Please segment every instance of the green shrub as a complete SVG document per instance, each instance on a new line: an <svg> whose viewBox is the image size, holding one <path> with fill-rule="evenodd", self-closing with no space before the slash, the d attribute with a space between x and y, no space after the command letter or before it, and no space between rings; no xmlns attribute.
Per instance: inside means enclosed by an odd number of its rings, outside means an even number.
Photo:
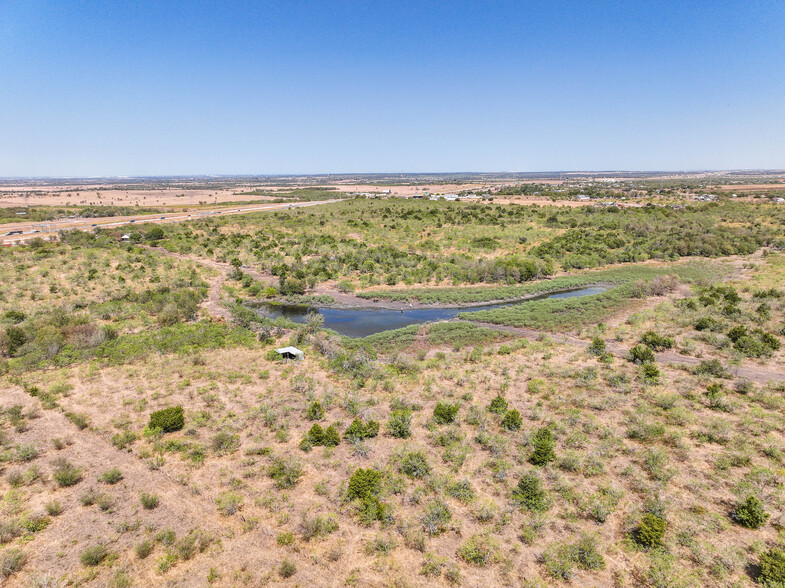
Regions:
<svg viewBox="0 0 785 588"><path fill-rule="evenodd" d="M518 410L513 409L508 411L507 411L501 423L501 427L506 430L511 431L515 431L521 428L522 422L522 418Z"/></svg>
<svg viewBox="0 0 785 588"><path fill-rule="evenodd" d="M604 355L606 352L606 346L605 342L602 338L598 337L594 337L590 345L588 346L587 351L590 355L599 356L597 357Z"/></svg>
<svg viewBox="0 0 785 588"><path fill-rule="evenodd" d="M356 498L363 499L374 496L378 496L381 491L382 474L374 469L370 469L357 468L350 478L348 486L347 496L350 500Z"/></svg>
<svg viewBox="0 0 785 588"><path fill-rule="evenodd" d="M324 432L323 441L323 445L326 447L334 447L340 444L341 438L340 434L336 425L334 424L328 427Z"/></svg>
<svg viewBox="0 0 785 588"><path fill-rule="evenodd" d="M639 364L654 362L655 358L654 354L651 348L642 344L638 344L630 350L629 355L630 361Z"/></svg>
<svg viewBox="0 0 785 588"><path fill-rule="evenodd" d="M706 330L710 331L715 332L721 329L721 323L715 319L711 317L702 317L695 322L694 325L695 330L702 331Z"/></svg>
<svg viewBox="0 0 785 588"><path fill-rule="evenodd" d="M155 509L159 504L159 498L157 494L151 493L142 493L140 496L140 501L142 505L145 509L150 510Z"/></svg>
<svg viewBox="0 0 785 588"><path fill-rule="evenodd" d="M649 383L655 384L659 382L660 375L660 371L655 364L651 363L644 363L641 368L641 373L644 380Z"/></svg>
<svg viewBox="0 0 785 588"><path fill-rule="evenodd" d="M165 433L179 430L184 427L184 418L182 406L174 406L151 413L148 428L153 429L160 429Z"/></svg>
<svg viewBox="0 0 785 588"><path fill-rule="evenodd" d="M667 527L667 523L663 518L647 512L643 516L637 528L634 533L634 540L640 545L647 548L661 546Z"/></svg>
<svg viewBox="0 0 785 588"><path fill-rule="evenodd" d="M324 437L325 433L322 427L316 422L309 430L306 435L306 439L308 440L311 446L322 446L324 443Z"/></svg>
<svg viewBox="0 0 785 588"><path fill-rule="evenodd" d="M281 577L285 579L292 577L296 573L297 569L295 563L294 563L287 559L284 559L280 564L278 572Z"/></svg>
<svg viewBox="0 0 785 588"><path fill-rule="evenodd" d="M447 424L452 423L455 419L460 405L438 402L433 411L433 416L435 421L440 424Z"/></svg>
<svg viewBox="0 0 785 588"><path fill-rule="evenodd" d="M430 473L430 467L424 454L419 451L413 451L405 453L400 461L399 470L400 472L412 478L419 479L423 478Z"/></svg>
<svg viewBox="0 0 785 588"><path fill-rule="evenodd" d="M736 522L742 526L753 529L757 529L763 526L769 518L769 514L765 512L764 506L760 500L754 496L748 496L744 501L739 503L731 513L731 518Z"/></svg>
<svg viewBox="0 0 785 588"><path fill-rule="evenodd" d="M275 480L279 489L286 489L294 487L297 482L303 473L302 467L298 459L292 458L285 459L281 458L275 458L270 466L268 470L268 475Z"/></svg>
<svg viewBox="0 0 785 588"><path fill-rule="evenodd" d="M85 566L98 566L108 555L108 549L103 545L98 545L92 546L85 549L80 553L80 562Z"/></svg>
<svg viewBox="0 0 785 588"><path fill-rule="evenodd" d="M44 505L46 513L50 516L56 516L62 513L64 509L62 505L59 501L55 500L51 500Z"/></svg>
<svg viewBox="0 0 785 588"><path fill-rule="evenodd" d="M440 500L432 499L426 504L421 521L424 529L429 535L434 536L444 532L452 518L452 515L447 505Z"/></svg>
<svg viewBox="0 0 785 588"><path fill-rule="evenodd" d="M459 546L457 554L463 561L470 564L482 567L500 560L501 556L501 552L498 541L494 538L486 535L474 535Z"/></svg>
<svg viewBox="0 0 785 588"><path fill-rule="evenodd" d="M294 534L290 532L278 532L276 539L277 544L281 546L288 546L294 544Z"/></svg>
<svg viewBox="0 0 785 588"><path fill-rule="evenodd" d="M597 542L595 537L590 535L583 535L575 544L550 544L543 555L546 572L554 578L568 580L573 576L573 567L577 565L580 569L589 570L599 570L604 569L605 565L604 559L597 549Z"/></svg>
<svg viewBox="0 0 785 588"><path fill-rule="evenodd" d="M154 546L153 542L147 540L143 540L135 546L134 550L136 554L139 559L144 559L152 553Z"/></svg>
<svg viewBox="0 0 785 588"><path fill-rule="evenodd" d="M643 334L640 340L640 343L645 345L656 351L662 351L673 348L675 344L675 340L673 338L662 336L652 331L648 331Z"/></svg>
<svg viewBox="0 0 785 588"><path fill-rule="evenodd" d="M338 530L339 525L334 515L329 515L325 516L321 515L310 517L304 514L302 520L301 526L304 540L309 541L314 538L323 537Z"/></svg>
<svg viewBox="0 0 785 588"><path fill-rule="evenodd" d="M698 366L694 370L695 375L706 375L721 378L730 377L730 375L718 359L712 359L710 360L702 360Z"/></svg>
<svg viewBox="0 0 785 588"><path fill-rule="evenodd" d="M781 588L785 583L785 551L779 548L774 547L760 555L760 572L758 577L758 581L765 586L773 588Z"/></svg>
<svg viewBox="0 0 785 588"><path fill-rule="evenodd" d="M365 425L359 418L355 418L345 432L343 438L350 442L356 443L365 439L375 437L378 435L379 429L379 423L373 420L369 420Z"/></svg>
<svg viewBox="0 0 785 588"><path fill-rule="evenodd" d="M55 469L52 475L60 487L69 487L74 485L81 481L82 477L82 470L71 464L63 458L54 461Z"/></svg>
<svg viewBox="0 0 785 588"><path fill-rule="evenodd" d="M113 485L117 483L123 479L123 475L120 469L115 467L105 472L101 475L99 479L103 482L107 484Z"/></svg>
<svg viewBox="0 0 785 588"><path fill-rule="evenodd" d="M89 425L89 418L85 415L81 413L67 412L66 411L65 415L77 428L81 430L86 429Z"/></svg>
<svg viewBox="0 0 785 588"><path fill-rule="evenodd" d="M521 477L516 487L512 492L512 498L514 502L524 509L535 512L545 512L550 506L546 492L541 486L540 478L534 472L530 472Z"/></svg>
<svg viewBox="0 0 785 588"><path fill-rule="evenodd" d="M547 427L543 427L535 432L533 439L534 450L529 460L533 464L539 466L543 466L555 459L555 453L554 449L555 443L551 429Z"/></svg>
<svg viewBox="0 0 785 588"><path fill-rule="evenodd" d="M18 549L10 549L3 552L0 556L0 580L5 580L22 568L26 562L26 555Z"/></svg>
<svg viewBox="0 0 785 588"><path fill-rule="evenodd" d="M319 401L313 401L309 406L306 413L306 417L310 420L321 420L324 416L325 412L324 409Z"/></svg>
<svg viewBox="0 0 785 588"><path fill-rule="evenodd" d="M476 498L476 493L468 479L464 479L453 483L448 484L445 490L448 495L461 501L461 502L468 503L472 502Z"/></svg>
<svg viewBox="0 0 785 588"><path fill-rule="evenodd" d="M222 492L215 500L216 505L220 513L225 516L233 515L241 509L243 502L243 497L236 493L232 492Z"/></svg>
<svg viewBox="0 0 785 588"><path fill-rule="evenodd" d="M389 433L392 437L399 438L409 438L411 435L411 429L410 431L412 414L410 410L394 410L390 416L387 427Z"/></svg>
<svg viewBox="0 0 785 588"><path fill-rule="evenodd" d="M491 402L488 407L488 411L497 414L504 414L507 410L508 406L507 402L501 395L497 395Z"/></svg>

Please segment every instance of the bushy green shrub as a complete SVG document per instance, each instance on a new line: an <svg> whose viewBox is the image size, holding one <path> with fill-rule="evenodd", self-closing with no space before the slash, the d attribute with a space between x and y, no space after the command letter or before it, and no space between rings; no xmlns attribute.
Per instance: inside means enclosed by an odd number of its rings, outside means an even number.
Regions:
<svg viewBox="0 0 785 588"><path fill-rule="evenodd" d="M396 438L408 438L412 435L410 430L412 413L408 410L394 410L389 417L387 428L390 435Z"/></svg>
<svg viewBox="0 0 785 588"><path fill-rule="evenodd" d="M735 509L731 512L731 518L736 522L742 526L753 529L757 529L763 526L769 518L770 515L766 512L762 503L757 497L751 495L737 505Z"/></svg>
<svg viewBox="0 0 785 588"><path fill-rule="evenodd" d="M64 459L60 458L54 461L55 469L52 476L60 487L69 487L78 483L82 478L82 470L73 465Z"/></svg>
<svg viewBox="0 0 785 588"><path fill-rule="evenodd" d="M667 527L667 522L662 518L656 515L646 512L643 516L638 526L635 530L633 536L634 540L640 545L647 548L661 546Z"/></svg>
<svg viewBox="0 0 785 588"><path fill-rule="evenodd" d="M629 351L629 360L637 364L641 364L655 361L655 357L651 348L642 344L638 344Z"/></svg>
<svg viewBox="0 0 785 588"><path fill-rule="evenodd" d="M514 409L507 411L501 423L501 427L506 430L511 431L515 431L521 428L522 422L522 418L518 410Z"/></svg>
<svg viewBox="0 0 785 588"><path fill-rule="evenodd" d="M90 567L99 565L108 555L108 549L103 545L96 545L84 549L80 554L80 562L85 566L90 566Z"/></svg>
<svg viewBox="0 0 785 588"><path fill-rule="evenodd" d="M355 443L367 438L377 437L380 428L379 423L373 420L369 420L367 423L363 423L360 418L355 418L345 432L343 437L350 442Z"/></svg>
<svg viewBox="0 0 785 588"><path fill-rule="evenodd" d="M452 518L452 514L447 506L443 501L436 499L432 499L426 504L421 521L424 529L429 535L434 536L440 534L446 530L448 525Z"/></svg>
<svg viewBox="0 0 785 588"><path fill-rule="evenodd" d="M702 331L706 330L710 331L715 332L721 329L721 323L712 317L702 317L695 322L693 326L694 326L695 330Z"/></svg>
<svg viewBox="0 0 785 588"><path fill-rule="evenodd" d="M378 496L381 491L381 486L382 474L374 469L368 468L369 469L358 468L352 475L349 481L347 495L348 499L353 499L357 498L362 499Z"/></svg>
<svg viewBox="0 0 785 588"><path fill-rule="evenodd" d="M140 496L140 501L142 505L145 509L150 510L155 509L159 504L160 499L157 494L151 493L142 493Z"/></svg>
<svg viewBox="0 0 785 588"><path fill-rule="evenodd" d="M319 401L313 401L309 406L306 413L306 417L310 420L321 420L324 416L325 412L324 409Z"/></svg>
<svg viewBox="0 0 785 588"><path fill-rule="evenodd" d="M491 402L488 407L488 411L497 414L503 414L507 411L508 405L507 401L500 395L497 395Z"/></svg>
<svg viewBox="0 0 785 588"><path fill-rule="evenodd" d="M151 429L160 429L165 433L179 430L184 427L183 406L173 406L151 413L148 428Z"/></svg>
<svg viewBox="0 0 785 588"><path fill-rule="evenodd" d="M332 424L324 431L323 442L324 447L334 447L340 444L341 438L340 434L336 425Z"/></svg>
<svg viewBox="0 0 785 588"><path fill-rule="evenodd" d="M430 467L424 454L420 451L411 451L404 454L401 459L399 467L400 472L412 478L419 479L423 478L430 473Z"/></svg>
<svg viewBox="0 0 785 588"><path fill-rule="evenodd" d="M760 573L758 577L758 581L765 586L773 588L781 588L785 583L785 551L779 548L774 547L761 554L760 559Z"/></svg>
<svg viewBox="0 0 785 588"><path fill-rule="evenodd" d="M521 477L516 487L512 492L512 500L521 507L527 510L535 512L545 512L550 506L546 492L541 486L540 478L534 472L530 472Z"/></svg>
<svg viewBox="0 0 785 588"><path fill-rule="evenodd" d="M606 351L606 346L605 342L602 338L598 337L594 337L590 345L588 346L587 351L591 355L598 356L602 356Z"/></svg>
<svg viewBox="0 0 785 588"><path fill-rule="evenodd" d="M302 466L298 459L290 458L286 459L280 458L275 458L268 469L268 475L275 480L278 488L283 489L292 488L303 474Z"/></svg>
<svg viewBox="0 0 785 588"><path fill-rule="evenodd" d="M448 424L454 421L460 405L440 402L434 407L433 416L435 421L440 424Z"/></svg>
<svg viewBox="0 0 785 588"><path fill-rule="evenodd" d="M643 334L640 340L640 343L649 347L655 351L662 351L673 348L675 341L673 338L662 336L653 331L648 331Z"/></svg>
<svg viewBox="0 0 785 588"><path fill-rule="evenodd" d="M533 439L534 450L529 460L533 464L539 466L543 466L555 459L555 450L554 452L555 443L551 429L548 427L544 427L534 432Z"/></svg>
<svg viewBox="0 0 785 588"><path fill-rule="evenodd" d="M101 481L107 484L113 485L117 483L123 479L123 475L120 469L115 467L108 470L101 475L100 478Z"/></svg>
<svg viewBox="0 0 785 588"><path fill-rule="evenodd" d="M467 563L478 566L483 567L500 560L501 556L501 552L499 544L495 538L485 535L474 535L459 546L457 554L461 559Z"/></svg>

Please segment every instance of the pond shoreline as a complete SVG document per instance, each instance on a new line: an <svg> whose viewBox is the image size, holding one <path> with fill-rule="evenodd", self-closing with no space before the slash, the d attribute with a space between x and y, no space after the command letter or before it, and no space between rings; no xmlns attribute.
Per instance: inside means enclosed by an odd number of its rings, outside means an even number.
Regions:
<svg viewBox="0 0 785 588"><path fill-rule="evenodd" d="M424 303L416 300L410 301L393 301L380 298L375 300L362 298L352 294L345 294L326 289L313 291L315 295L330 296L334 299L335 303L324 303L320 302L308 303L296 303L278 299L253 299L246 302L253 306L261 306L269 304L277 304L289 306L299 306L315 308L325 308L343 310L370 310L375 309L384 310L449 309L468 308L520 302L541 298L546 298L555 294L580 291L585 289L602 288L606 291L620 285L616 283L604 282L596 282L572 287L541 291L517 297L461 303Z"/></svg>

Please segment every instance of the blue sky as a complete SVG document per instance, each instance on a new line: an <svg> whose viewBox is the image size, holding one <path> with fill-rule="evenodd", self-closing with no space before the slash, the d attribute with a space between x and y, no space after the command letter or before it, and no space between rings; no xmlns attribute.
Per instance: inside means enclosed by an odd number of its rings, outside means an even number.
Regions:
<svg viewBox="0 0 785 588"><path fill-rule="evenodd" d="M0 0L0 176L50 176L568 170L649 170L785 168L785 1L598 1L572 0L456 2L319 2Z"/></svg>

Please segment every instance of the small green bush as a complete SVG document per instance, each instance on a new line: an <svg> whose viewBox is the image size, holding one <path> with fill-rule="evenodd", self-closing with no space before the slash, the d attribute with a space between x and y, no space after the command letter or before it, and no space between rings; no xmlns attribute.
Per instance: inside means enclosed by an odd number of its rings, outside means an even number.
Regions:
<svg viewBox="0 0 785 588"><path fill-rule="evenodd" d="M280 577L286 579L292 577L296 573L297 569L295 564L288 559L284 559L281 563L278 570Z"/></svg>
<svg viewBox="0 0 785 588"><path fill-rule="evenodd" d="M52 475L57 484L62 487L69 487L74 485L81 481L82 477L82 470L73 465L64 459L60 458L54 462L55 464L55 469Z"/></svg>
<svg viewBox="0 0 785 588"><path fill-rule="evenodd" d="M501 552L499 544L496 539L486 535L474 535L460 545L457 552L458 557L467 563L481 567L485 567L489 564L499 561L501 557Z"/></svg>
<svg viewBox="0 0 785 588"><path fill-rule="evenodd" d="M606 346L605 342L602 338L598 337L594 337L590 345L588 346L587 351L590 355L599 356L597 357L604 355L606 352Z"/></svg>
<svg viewBox="0 0 785 588"><path fill-rule="evenodd" d="M736 522L742 526L753 529L757 529L763 526L769 518L769 514L765 512L764 506L760 500L754 496L749 496L743 501L738 504L731 514L731 518Z"/></svg>
<svg viewBox="0 0 785 588"><path fill-rule="evenodd" d="M643 515L640 523L634 533L634 540L640 545L647 548L661 546L667 527L667 522L662 518L651 513L647 513Z"/></svg>
<svg viewBox="0 0 785 588"><path fill-rule="evenodd" d="M150 510L155 509L159 504L159 498L156 494L152 493L142 493L140 496L140 501L142 505L145 509Z"/></svg>
<svg viewBox="0 0 785 588"><path fill-rule="evenodd" d="M67 412L66 411L65 415L78 429L82 430L86 429L89 425L89 418L85 415L81 413Z"/></svg>
<svg viewBox="0 0 785 588"><path fill-rule="evenodd" d="M294 544L294 534L290 532L278 532L276 539L277 544L281 546L288 546Z"/></svg>
<svg viewBox="0 0 785 588"><path fill-rule="evenodd" d="M443 501L436 499L432 499L426 504L421 521L424 529L429 535L434 536L440 534L446 530L448 525L452 518L452 514L447 506Z"/></svg>
<svg viewBox="0 0 785 588"><path fill-rule="evenodd" d="M488 411L497 414L504 414L507 410L508 406L507 402L501 395L497 395L491 402L488 407Z"/></svg>
<svg viewBox="0 0 785 588"><path fill-rule="evenodd" d="M379 429L379 423L373 420L369 420L365 425L359 418L355 418L346 430L344 434L344 439L352 443L356 443L365 439L375 437L378 435Z"/></svg>
<svg viewBox="0 0 785 588"><path fill-rule="evenodd" d="M3 552L0 556L0 580L5 580L22 568L26 562L26 555L18 549L10 549Z"/></svg>
<svg viewBox="0 0 785 588"><path fill-rule="evenodd" d="M243 502L243 497L233 492L224 492L215 499L216 505L220 513L225 516L233 515L241 509Z"/></svg>
<svg viewBox="0 0 785 588"><path fill-rule="evenodd" d="M541 486L540 479L533 471L522 476L512 494L513 501L521 507L527 510L535 512L545 512L550 506L546 492Z"/></svg>
<svg viewBox="0 0 785 588"><path fill-rule="evenodd" d="M374 469L370 469L357 468L350 478L348 486L347 496L350 500L356 498L363 499L374 496L378 496L381 491L382 474Z"/></svg>
<svg viewBox="0 0 785 588"><path fill-rule="evenodd" d="M313 401L309 406L306 413L306 417L310 420L321 420L324 416L325 412L324 409L319 401Z"/></svg>
<svg viewBox="0 0 785 588"><path fill-rule="evenodd" d="M640 340L640 343L649 347L655 351L662 351L673 348L675 344L675 340L673 338L662 336L652 331L648 331L643 334Z"/></svg>
<svg viewBox="0 0 785 588"><path fill-rule="evenodd" d="M121 481L124 477L120 469L115 467L105 472L101 475L99 479L106 484L113 485Z"/></svg>
<svg viewBox="0 0 785 588"><path fill-rule="evenodd" d="M655 361L655 357L651 348L643 344L638 344L629 351L629 360L637 364L641 364L653 362Z"/></svg>
<svg viewBox="0 0 785 588"><path fill-rule="evenodd" d="M758 577L758 581L765 586L773 588L781 588L785 583L785 551L779 548L774 547L760 555L760 572Z"/></svg>
<svg viewBox="0 0 785 588"><path fill-rule="evenodd" d="M323 444L326 447L334 447L340 445L341 437L337 427L335 424L331 425L324 431Z"/></svg>
<svg viewBox="0 0 785 588"><path fill-rule="evenodd" d="M153 429L157 428L163 431L164 433L177 431L184 427L183 406L173 406L151 413L148 428Z"/></svg>
<svg viewBox="0 0 785 588"><path fill-rule="evenodd" d="M134 548L136 555L139 559L144 559L149 556L152 552L154 548L154 543L148 540L144 540L139 543Z"/></svg>
<svg viewBox="0 0 785 588"><path fill-rule="evenodd" d="M402 473L412 478L419 479L423 478L430 473L430 467L424 454L419 451L413 451L405 454L400 461L399 470Z"/></svg>
<svg viewBox="0 0 785 588"><path fill-rule="evenodd" d="M555 459L555 450L554 452L555 443L551 429L547 427L543 427L535 432L533 439L534 450L529 460L533 464L539 466L543 466Z"/></svg>
<svg viewBox="0 0 785 588"><path fill-rule="evenodd" d="M438 402L434 408L433 415L435 421L440 424L448 424L454 422L460 405Z"/></svg>
<svg viewBox="0 0 785 588"><path fill-rule="evenodd" d="M268 470L268 475L275 480L279 489L286 489L294 487L297 482L303 473L302 467L298 459L290 458L286 459L280 458L275 458L270 466Z"/></svg>
<svg viewBox="0 0 785 588"><path fill-rule="evenodd" d="M90 567L99 565L108 555L108 551L105 545L98 545L92 546L85 549L80 553L80 562L85 566L90 566Z"/></svg>
<svg viewBox="0 0 785 588"><path fill-rule="evenodd" d="M411 423L412 413L408 410L394 410L389 417L387 428L389 433L392 437L405 439L411 437Z"/></svg>
<svg viewBox="0 0 785 588"><path fill-rule="evenodd" d="M507 411L501 423L502 428L508 431L515 431L519 429L522 425L522 418L518 410L513 409Z"/></svg>

